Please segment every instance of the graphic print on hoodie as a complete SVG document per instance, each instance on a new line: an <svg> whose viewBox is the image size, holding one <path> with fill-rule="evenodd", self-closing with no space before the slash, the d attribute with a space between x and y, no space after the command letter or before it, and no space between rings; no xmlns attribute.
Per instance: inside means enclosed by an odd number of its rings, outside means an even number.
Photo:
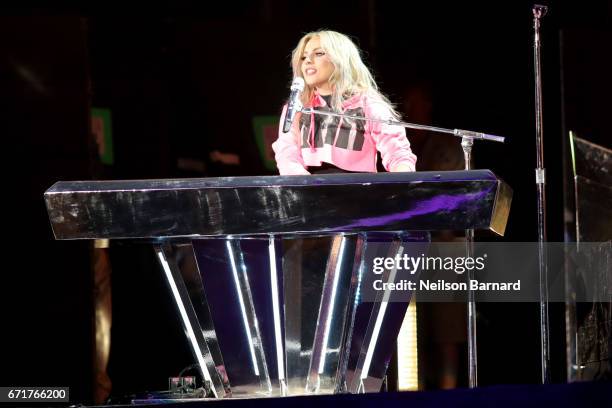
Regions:
<svg viewBox="0 0 612 408"><path fill-rule="evenodd" d="M364 143L365 126L362 120L358 120L325 115L314 114L314 121L311 115L303 115L300 119L300 128L302 144L301 148L307 148L311 146L312 131L314 133L314 148L321 148L326 144L334 146L338 148L355 151L361 151ZM353 116L364 116L364 110L360 107L353 109L348 109L344 111L345 114ZM316 110L331 112L328 102L327 106L318 106ZM311 129L312 124L315 130Z"/></svg>

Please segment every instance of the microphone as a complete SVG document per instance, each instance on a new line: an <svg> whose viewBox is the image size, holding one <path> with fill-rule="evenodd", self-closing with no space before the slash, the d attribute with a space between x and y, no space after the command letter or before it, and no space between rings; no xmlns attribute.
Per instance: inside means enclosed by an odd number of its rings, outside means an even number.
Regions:
<svg viewBox="0 0 612 408"><path fill-rule="evenodd" d="M293 81L290 89L291 89L287 110L283 127L283 132L287 133L290 129L294 120L296 113L301 111L303 106L300 101L300 97L302 92L304 88L304 80L300 77L296 77Z"/></svg>

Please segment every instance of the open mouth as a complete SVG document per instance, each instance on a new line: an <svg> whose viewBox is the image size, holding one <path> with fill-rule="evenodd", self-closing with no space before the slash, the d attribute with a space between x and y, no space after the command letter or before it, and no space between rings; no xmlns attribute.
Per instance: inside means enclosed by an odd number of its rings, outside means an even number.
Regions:
<svg viewBox="0 0 612 408"><path fill-rule="evenodd" d="M317 72L316 69L312 68L309 68L305 70L305 74L308 75L312 75L316 73Z"/></svg>

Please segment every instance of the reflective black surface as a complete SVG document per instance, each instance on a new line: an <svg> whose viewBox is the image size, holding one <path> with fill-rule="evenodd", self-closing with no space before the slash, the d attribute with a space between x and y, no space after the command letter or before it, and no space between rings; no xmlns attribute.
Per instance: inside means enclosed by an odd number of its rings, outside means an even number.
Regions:
<svg viewBox="0 0 612 408"><path fill-rule="evenodd" d="M504 233L512 192L508 186L488 170L440 172L335 174L312 176L276 176L172 180L90 181L58 182L44 194L53 231L57 239L197 237L233 235L377 231L464 229L468 228L493 230L500 235Z"/></svg>

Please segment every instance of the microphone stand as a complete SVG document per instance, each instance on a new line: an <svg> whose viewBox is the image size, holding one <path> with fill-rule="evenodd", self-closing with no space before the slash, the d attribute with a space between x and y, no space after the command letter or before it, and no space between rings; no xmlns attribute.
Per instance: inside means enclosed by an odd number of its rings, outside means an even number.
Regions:
<svg viewBox="0 0 612 408"><path fill-rule="evenodd" d="M359 120L389 124L417 130L425 130L440 133L450 134L461 138L461 145L464 153L465 163L465 170L471 170L472 150L474 140L485 140L504 143L504 137L474 131L458 129L449 129L404 122L393 120L372 119L354 115L341 114L333 112L313 110L312 108L302 108L301 111L310 115L310 113ZM476 387L478 383L477 376L477 335L476 330L477 324L475 294L470 288L468 291L468 364L469 384L470 388ZM474 229L466 229L465 233L466 239L466 255L473 258L474 250ZM474 270L468 270L468 280L474 280Z"/></svg>
<svg viewBox="0 0 612 408"><path fill-rule="evenodd" d="M411 129L431 131L433 132L450 134L463 139L479 139L504 143L505 137L467 130L457 129L450 129L405 122L399 121L392 119L387 120L381 119L368 118L360 116L336 113L336 112L314 110L311 108L302 108L300 111L307 114L315 114L339 117L387 124L392 125L400 126Z"/></svg>
<svg viewBox="0 0 612 408"><path fill-rule="evenodd" d="M541 352L541 368L542 384L550 383L549 328L548 301L548 283L547 274L548 266L547 251L545 245L547 240L546 229L546 211L545 178L543 143L543 123L542 100L541 68L540 59L540 19L547 14L547 6L535 4L533 8L534 40L534 63L535 85L536 141L536 171L537 201L538 235L539 272L540 322Z"/></svg>

